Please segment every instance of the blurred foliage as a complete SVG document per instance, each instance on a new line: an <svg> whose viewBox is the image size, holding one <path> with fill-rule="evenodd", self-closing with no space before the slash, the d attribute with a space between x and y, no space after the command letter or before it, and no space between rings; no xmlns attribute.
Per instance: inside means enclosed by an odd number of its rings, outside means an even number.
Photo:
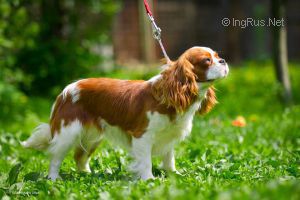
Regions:
<svg viewBox="0 0 300 200"><path fill-rule="evenodd" d="M24 116L25 112L23 108L27 100L24 94L35 94L47 96L58 93L59 87L65 85L73 79L83 76L91 71L96 71L93 67L100 63L102 58L92 50L95 46L110 42L109 33L112 19L119 6L119 1L107 0L54 0L50 1L46 0L1 0L0 7L0 105L1 109L0 118L4 120L8 115L15 116L16 112Z"/></svg>
<svg viewBox="0 0 300 200"><path fill-rule="evenodd" d="M119 6L118 1L108 0L55 0L51 1L43 0L34 0L21 1L2 0L0 6L0 52L1 82L20 86L22 90L31 94L47 94L58 85L64 85L74 79L86 74L93 69L92 67L96 65L101 61L101 57L91 50L93 47L110 41L109 33L112 19Z"/></svg>
<svg viewBox="0 0 300 200"><path fill-rule="evenodd" d="M2 0L0 4L0 108L1 106L0 118L2 121L9 116L16 116L16 114L23 115L23 108L26 101L26 96L21 92L17 89L17 85L21 83L28 84L28 80L20 68L16 66L17 59L16 54L19 50L25 46L34 42L33 39L36 34L37 24L29 22L27 13L25 8L20 6L20 2L16 1Z"/></svg>

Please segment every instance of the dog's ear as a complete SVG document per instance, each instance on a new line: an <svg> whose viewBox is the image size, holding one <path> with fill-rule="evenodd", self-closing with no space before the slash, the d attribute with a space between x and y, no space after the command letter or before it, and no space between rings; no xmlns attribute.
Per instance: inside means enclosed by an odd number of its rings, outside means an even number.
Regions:
<svg viewBox="0 0 300 200"><path fill-rule="evenodd" d="M172 62L171 66L166 69L166 70L162 72L162 79L158 81L158 82L154 84L154 91L155 96L161 103L171 107L175 108L177 112L181 112L185 111L188 107L196 98L198 94L198 86L196 80L196 76L193 72L193 66L186 58L182 57L176 61Z"/></svg>
<svg viewBox="0 0 300 200"><path fill-rule="evenodd" d="M211 111L214 106L218 103L216 99L215 90L216 89L212 86L210 87L209 87L206 93L206 95L204 99L202 100L200 108L198 111L200 115L203 115Z"/></svg>

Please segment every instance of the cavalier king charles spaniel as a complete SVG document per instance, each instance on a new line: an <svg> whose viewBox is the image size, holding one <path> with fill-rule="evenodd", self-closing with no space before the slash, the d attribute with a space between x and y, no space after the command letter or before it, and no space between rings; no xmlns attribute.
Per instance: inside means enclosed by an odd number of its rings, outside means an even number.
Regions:
<svg viewBox="0 0 300 200"><path fill-rule="evenodd" d="M91 155L104 138L128 150L134 159L129 169L144 180L154 178L152 172L152 156L162 156L162 168L176 173L174 153L174 145L184 139L191 131L193 118L196 113L204 114L210 111L217 102L213 85L214 80L222 79L228 75L229 69L224 59L220 58L216 52L206 47L193 47L184 52L177 60L165 65L161 73L146 81L142 80L124 80L105 78L90 78L77 81L67 86L57 98L52 108L49 124L41 124L34 131L30 138L21 143L24 147L47 151L50 156L49 178L53 180L58 178L61 164L66 155L71 148L75 147L74 157L78 170L90 172L89 161Z"/></svg>

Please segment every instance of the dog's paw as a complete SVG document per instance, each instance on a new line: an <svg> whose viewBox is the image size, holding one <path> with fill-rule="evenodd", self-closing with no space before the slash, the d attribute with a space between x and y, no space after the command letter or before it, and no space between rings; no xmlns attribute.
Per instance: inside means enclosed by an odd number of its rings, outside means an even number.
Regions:
<svg viewBox="0 0 300 200"><path fill-rule="evenodd" d="M180 172L176 170L171 173L173 173L179 176L183 176L184 175L180 173Z"/></svg>
<svg viewBox="0 0 300 200"><path fill-rule="evenodd" d="M147 180L154 179L156 178L152 175L154 174L143 174L140 176L142 180Z"/></svg>
<svg viewBox="0 0 300 200"><path fill-rule="evenodd" d="M180 177L184 175L179 172L180 171L175 170L169 171L171 170L167 171L166 170L167 176L171 175L180 176Z"/></svg>
<svg viewBox="0 0 300 200"><path fill-rule="evenodd" d="M55 175L51 174L53 175L50 174L47 176L47 180L48 179L52 181L62 180L61 176L59 175Z"/></svg>
<svg viewBox="0 0 300 200"><path fill-rule="evenodd" d="M92 172L90 168L89 167L87 168L77 169L78 172L89 173L91 173Z"/></svg>

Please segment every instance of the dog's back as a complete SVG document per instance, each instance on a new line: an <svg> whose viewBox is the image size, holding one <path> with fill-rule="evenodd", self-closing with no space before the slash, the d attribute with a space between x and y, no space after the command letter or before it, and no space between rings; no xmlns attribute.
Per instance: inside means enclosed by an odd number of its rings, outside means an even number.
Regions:
<svg viewBox="0 0 300 200"><path fill-rule="evenodd" d="M85 126L94 126L101 131L101 120L104 120L111 125L115 125L117 126L126 132L135 136L141 135L147 125L146 112L157 107L159 103L151 96L151 86L145 81L132 81L103 78L92 78L90 79L84 79L76 82L76 86L70 87L66 87L62 94L58 96L52 113L50 122L52 136L59 131L63 123L64 126L77 119Z"/></svg>

